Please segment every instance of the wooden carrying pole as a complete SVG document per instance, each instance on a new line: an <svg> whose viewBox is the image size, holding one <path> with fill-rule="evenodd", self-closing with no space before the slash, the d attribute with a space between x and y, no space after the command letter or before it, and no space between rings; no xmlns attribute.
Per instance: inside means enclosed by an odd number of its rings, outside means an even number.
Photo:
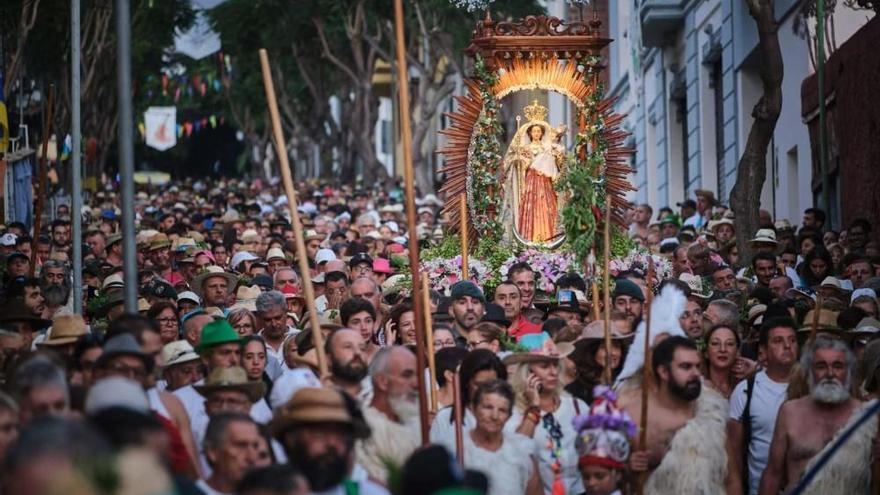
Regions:
<svg viewBox="0 0 880 495"><path fill-rule="evenodd" d="M438 409L437 396L436 367L434 351L432 320L430 312L426 309L430 307L430 294L427 277L422 277L422 295L423 307L425 308L424 315L425 337L426 344L430 385L429 383L430 397L430 410L435 413Z"/></svg>
<svg viewBox="0 0 880 495"><path fill-rule="evenodd" d="M469 280L469 274L468 257L469 249L468 226L468 212L466 194L462 193L460 196L460 228L461 250L461 260L462 264L461 269L461 280Z"/></svg>
<svg viewBox="0 0 880 495"><path fill-rule="evenodd" d="M463 432L463 407L461 393L460 373L456 372L453 379L453 403L454 425L456 452L456 458L461 468L464 469L464 455Z"/></svg>
<svg viewBox="0 0 880 495"><path fill-rule="evenodd" d="M48 161L48 145L52 130L54 98L55 88L54 84L50 84L48 90L46 103L45 120L43 125L41 149L41 155L38 162L38 188L36 192L37 197L33 228L33 235L31 243L30 278L34 276L37 263L36 255L37 253L37 245L40 234L42 217L46 193L47 159ZM77 221L80 217L80 212L71 212L72 221ZM78 194L75 190L73 193Z"/></svg>
<svg viewBox="0 0 880 495"><path fill-rule="evenodd" d="M647 276L648 289L646 303L643 312L645 323L644 358L642 373L641 404L641 413L639 429L638 450L643 452L647 447L647 424L648 412L649 390L652 385L653 374L652 367L651 338L651 306L653 298L653 293L650 285L654 275L653 268L653 258L649 257ZM644 483L646 479L646 473L641 473L637 480L637 491L640 495L643 491Z"/></svg>
<svg viewBox="0 0 880 495"><path fill-rule="evenodd" d="M294 230L297 255L308 312L309 312L313 343L316 349L319 372L322 378L329 376L320 324L315 304L314 292L311 280L301 221L298 212L298 201L294 187L283 135L268 55L266 49L260 49L259 54L264 84L272 126L274 143L280 164L282 179L289 206L291 219Z"/></svg>
<svg viewBox="0 0 880 495"><path fill-rule="evenodd" d="M808 343L812 343L815 339L818 333L818 329L821 309L823 301L821 294L817 294L817 299L813 311L814 311L813 316L811 323L811 328L810 333L807 340Z"/></svg>
<svg viewBox="0 0 880 495"><path fill-rule="evenodd" d="M412 132L410 120L410 109L408 72L405 49L406 45L404 35L404 16L402 0L394 0L396 67L398 87L400 126L404 165L404 178L407 221L409 266L411 271L413 312L416 329L416 349L421 438L423 445L429 443L429 419L424 369L426 365L426 349L424 325L424 314L427 309L423 307L423 301L419 294L422 288L420 280L419 265L418 239L416 221L413 162L412 155Z"/></svg>
<svg viewBox="0 0 880 495"><path fill-rule="evenodd" d="M598 321L602 318L599 299L599 289L597 275L595 251L591 249L588 259L588 263L590 276L592 309L592 321Z"/></svg>
<svg viewBox="0 0 880 495"><path fill-rule="evenodd" d="M604 255L603 271L604 295L604 336L605 362L603 376L604 383L610 385L612 381L611 358L611 350L610 317L611 313L610 309L611 305L610 294L610 235L611 217L612 209L610 195L606 200L607 204L604 225L603 241Z"/></svg>

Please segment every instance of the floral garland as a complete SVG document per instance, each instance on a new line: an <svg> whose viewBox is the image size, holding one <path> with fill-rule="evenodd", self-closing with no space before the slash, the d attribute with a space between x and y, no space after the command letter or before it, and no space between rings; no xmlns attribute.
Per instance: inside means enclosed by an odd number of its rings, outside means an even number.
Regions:
<svg viewBox="0 0 880 495"><path fill-rule="evenodd" d="M420 266L420 271L428 277L428 282L430 288L448 296L451 288L456 282L460 281L462 262L460 255L452 258L439 258L423 261ZM478 284L485 280L489 277L490 269L480 260L469 258L468 262L469 272L469 279Z"/></svg>
<svg viewBox="0 0 880 495"><path fill-rule="evenodd" d="M473 142L468 152L468 168L471 172L467 177L468 201L472 208L471 222L480 236L500 240L504 229L497 218L501 208L501 199L499 194L493 193L492 188L497 187L499 166L502 160L500 139L502 128L497 117L499 109L492 87L498 82L498 76L487 68L484 60L478 56L475 63L474 71L483 105L483 109L475 125Z"/></svg>
<svg viewBox="0 0 880 495"><path fill-rule="evenodd" d="M672 263L667 258L651 254L637 249L633 249L625 257L617 259L612 259L609 263L609 272L614 279L621 273L628 271L634 271L644 276L647 275L648 265L653 262L653 269L655 276L658 281L672 277L673 273Z"/></svg>
<svg viewBox="0 0 880 495"><path fill-rule="evenodd" d="M556 281L565 274L571 271L578 271L577 260L573 254L565 252L552 253L532 248L528 248L516 256L512 256L502 264L499 270L501 280L507 280L509 269L516 263L525 262L536 272L536 288L549 295L553 292Z"/></svg>
<svg viewBox="0 0 880 495"><path fill-rule="evenodd" d="M557 190L566 195L568 199L562 210L562 221L568 243L579 260L584 262L588 257L591 249L595 247L597 252L601 251L602 246L594 242L598 221L602 216L607 200L605 179L602 173L608 144L602 133L605 127L605 115L597 109L604 96L604 85L599 81L595 89L579 108L579 113L586 123L575 137L575 151L569 158L569 162L561 179L557 184ZM579 66L584 68L584 78L589 85L599 74L600 56L591 56L579 61Z"/></svg>
<svg viewBox="0 0 880 495"><path fill-rule="evenodd" d="M493 0L450 0L453 5L458 8L464 8L468 12L482 11L486 9Z"/></svg>

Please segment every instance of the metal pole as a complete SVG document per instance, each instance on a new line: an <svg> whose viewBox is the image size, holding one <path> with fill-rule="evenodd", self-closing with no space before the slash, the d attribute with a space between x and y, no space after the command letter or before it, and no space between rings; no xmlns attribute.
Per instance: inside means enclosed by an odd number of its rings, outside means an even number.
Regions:
<svg viewBox="0 0 880 495"><path fill-rule="evenodd" d="M117 80L119 123L118 131L119 167L122 207L122 240L124 252L123 260L124 276L125 311L129 313L137 313L137 284L136 249L134 227L134 194L133 171L134 167L133 132L133 121L131 97L131 33L129 0L116 0L117 68Z"/></svg>
<svg viewBox="0 0 880 495"><path fill-rule="evenodd" d="M819 158L820 162L822 195L822 206L826 213L827 223L827 228L832 228L835 219L831 212L830 187L830 181L828 175L826 115L825 83L824 79L825 71L825 0L817 0L817 33L817 67L818 89L819 119Z"/></svg>
<svg viewBox="0 0 880 495"><path fill-rule="evenodd" d="M73 304L74 312L80 315L83 311L82 282L82 229L81 162L81 96L80 83L81 75L80 70L81 52L80 19L80 0L71 0L71 123L72 145L71 170L72 179L71 184L71 215L73 259Z"/></svg>

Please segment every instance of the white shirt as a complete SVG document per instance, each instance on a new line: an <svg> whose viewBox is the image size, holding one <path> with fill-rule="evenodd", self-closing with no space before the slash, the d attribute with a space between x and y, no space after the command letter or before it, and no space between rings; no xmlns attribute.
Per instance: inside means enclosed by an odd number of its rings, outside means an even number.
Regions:
<svg viewBox="0 0 880 495"><path fill-rule="evenodd" d="M530 449L532 439L517 433L505 433L502 445L497 451L490 451L477 446L473 441L469 433L463 436L464 444L464 459L465 467L479 471L485 474L489 481L489 489L486 495L521 495L525 494L528 482L532 475L534 466L531 456L522 454Z"/></svg>
<svg viewBox="0 0 880 495"><path fill-rule="evenodd" d="M195 484L198 489L202 491L206 495L233 495L230 493L228 494L224 492L220 492L210 487L205 480L199 479Z"/></svg>
<svg viewBox="0 0 880 495"><path fill-rule="evenodd" d="M438 411L431 425L429 438L432 443L436 443L444 446L452 453L456 453L455 426L454 421L450 421L453 411L453 406L447 406ZM464 437L476 426L476 420L474 416L468 408L464 408L462 429Z"/></svg>
<svg viewBox="0 0 880 495"><path fill-rule="evenodd" d="M560 399L560 406L552 414L555 420L559 424L562 435L561 444L561 480L566 494L580 494L585 491L580 471L578 467L578 455L575 447L576 433L572 421L575 416L589 411L589 407L582 401L567 394L561 394ZM554 477L552 466L554 462L551 449L548 448L548 443L551 439L548 431L544 426L544 418L548 413L542 412L541 419L536 427L532 441L531 454L538 460L539 472L545 494L550 495L553 487ZM516 408L504 428L505 432L514 433L521 423L523 414Z"/></svg>
<svg viewBox="0 0 880 495"><path fill-rule="evenodd" d="M761 476L768 462L770 445L774 432L777 415L780 407L785 400L788 384L774 382L763 370L756 374L750 407L751 425L751 438L748 446L749 494L757 494ZM743 380L734 389L730 398L730 418L739 422L745 409L747 380Z"/></svg>

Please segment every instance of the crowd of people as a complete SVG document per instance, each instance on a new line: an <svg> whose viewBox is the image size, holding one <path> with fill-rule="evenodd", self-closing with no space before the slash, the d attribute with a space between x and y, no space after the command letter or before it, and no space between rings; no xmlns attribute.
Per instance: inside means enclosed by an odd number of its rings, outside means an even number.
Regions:
<svg viewBox="0 0 880 495"><path fill-rule="evenodd" d="M869 493L876 485L877 418L855 424L880 393L879 255L868 220L856 220L839 232L827 228L824 211L808 208L799 226L761 212L761 228L754 234L737 232L736 218L708 190L659 213L644 203L631 208L629 234L635 244L672 267L661 275L635 262L615 274L607 308L578 272L559 274L548 291L537 268L517 262L491 291L481 280L461 280L444 292L432 290L429 298L435 373L419 366L415 311L405 282L407 250L417 242L423 248L444 239L443 201L431 193L418 199L418 228L407 233L401 190L364 191L324 184L298 184L309 272L300 271L287 201L277 184L204 179L138 189L135 205L125 205L111 187L88 196L82 212L59 204L37 233L22 222L8 223L0 234L0 368L5 392L0 392L0 492L12 494L376 494L609 495L641 491L648 494L777 494L794 488L848 426L856 431L817 473L806 493ZM124 208L135 209L137 280L125 280L120 217ZM81 222L83 233L82 287L73 287L71 222ZM303 286L307 279L313 287L324 352L315 347ZM429 444L422 444L419 395L434 396L429 413ZM137 285L137 312L126 312L126 287ZM751 257L740 257L736 238L747 234ZM321 374L321 355L330 371Z"/></svg>

